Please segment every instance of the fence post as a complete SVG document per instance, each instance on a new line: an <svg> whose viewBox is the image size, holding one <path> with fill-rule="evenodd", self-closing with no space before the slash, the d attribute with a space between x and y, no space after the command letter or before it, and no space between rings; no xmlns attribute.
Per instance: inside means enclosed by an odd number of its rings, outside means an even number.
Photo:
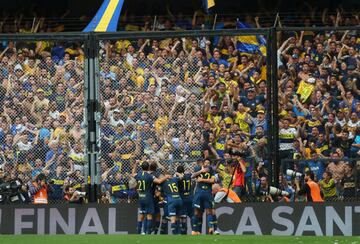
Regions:
<svg viewBox="0 0 360 244"><path fill-rule="evenodd" d="M87 131L88 135L87 145L88 153L88 158L89 170L90 182L88 190L89 194L89 202L97 202L96 181L95 177L96 173L96 165L98 149L97 142L97 125L96 118L98 107L98 101L96 98L96 93L95 74L96 76L95 67L95 60L96 50L95 46L94 37L92 33L90 33L87 40L87 54L88 76L87 80L88 84L88 100L87 105L88 117L87 115L88 123Z"/></svg>
<svg viewBox="0 0 360 244"><path fill-rule="evenodd" d="M268 127L267 128L267 135L268 141L267 145L268 153L267 157L268 161L269 180L272 184L273 182L273 169L274 161L272 151L273 153L275 149L273 143L272 144L273 139L272 124L272 116L271 114L273 110L273 106L272 81L272 34L271 29L267 29L267 50L266 57L267 75L266 73L267 79L267 91L266 95L267 99L267 108L266 108L268 112L266 118Z"/></svg>
<svg viewBox="0 0 360 244"><path fill-rule="evenodd" d="M277 187L279 183L279 158L280 160L279 153L279 132L278 109L278 87L277 66L278 68L277 59L277 35L276 28L270 28L271 44L271 77L272 109L271 114L272 116L271 121L272 121L271 125L272 129L271 128L272 135L271 139L272 139L271 143L273 148L272 147L271 155L273 163L272 166L272 183Z"/></svg>

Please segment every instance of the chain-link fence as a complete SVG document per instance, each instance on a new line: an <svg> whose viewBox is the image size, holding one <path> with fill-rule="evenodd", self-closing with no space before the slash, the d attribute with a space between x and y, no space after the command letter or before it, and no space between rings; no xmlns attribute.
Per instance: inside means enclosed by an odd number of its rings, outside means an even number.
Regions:
<svg viewBox="0 0 360 244"><path fill-rule="evenodd" d="M335 152L330 159L318 158L318 155L314 154L311 159L297 160L282 160L282 167L279 178L280 184L280 188L288 191L299 192L306 183L304 180L304 175L309 171L313 172L314 176L314 180L320 187L322 197L326 202L341 201L358 201L360 196L360 162L359 158L354 159L344 158L340 158ZM306 195L295 195L294 201L305 201Z"/></svg>
<svg viewBox="0 0 360 244"><path fill-rule="evenodd" d="M193 172L197 160L207 158L211 159L214 165L228 156L238 152L245 158L251 158L247 165L246 178L249 182L244 187L244 195L252 194L251 176L260 164L260 168L266 168L268 162L267 123L268 118L266 52L266 39L261 35L240 36L219 36L163 37L155 38L99 39L99 74L98 85L100 93L100 109L101 113L100 130L100 169L101 195L105 201L115 202L136 200L136 191L129 186L130 175L133 168L137 172L139 164L144 161L155 163L160 170L176 169L173 165L184 164L189 172ZM243 43L259 39L263 41L253 45L251 50Z"/></svg>
<svg viewBox="0 0 360 244"><path fill-rule="evenodd" d="M84 41L48 40L43 39L31 40L18 38L14 40L8 39L1 41L0 48L1 52L0 57L0 145L1 187L0 192L1 198L0 202L32 202L39 203L52 202L56 203L65 202L65 198L72 189L84 192L88 173L84 169L86 165L85 148L85 128L84 69ZM7 185L15 182L23 186L18 189L8 190ZM19 193L19 197L12 198Z"/></svg>
<svg viewBox="0 0 360 244"><path fill-rule="evenodd" d="M343 28L305 29L282 29L276 34L274 29L220 31L101 34L71 35L62 35L41 39L40 35L31 40L29 36L3 36L0 49L1 63L0 109L1 179L8 181L20 180L34 193L24 197L33 202L38 183L32 181L40 173L44 173L49 186L47 201L64 201L66 190L77 191L81 196L90 174L90 183L92 189L101 184L102 199L113 202L131 201L137 197L129 176L145 160L156 164L160 170L181 163L191 172L197 160L210 159L223 184L234 172L232 167L220 162L235 155L241 155L246 165L239 187L244 201L255 197L266 201L272 199L259 197L259 186L263 180L277 187L278 173L286 173L284 164L279 170L281 159L310 159L314 156L332 158L335 152L341 158L356 158L359 153L360 138L359 131L359 47L358 28L347 29ZM269 36L272 44L279 43L269 48ZM269 81L276 79L278 74L278 84Z"/></svg>

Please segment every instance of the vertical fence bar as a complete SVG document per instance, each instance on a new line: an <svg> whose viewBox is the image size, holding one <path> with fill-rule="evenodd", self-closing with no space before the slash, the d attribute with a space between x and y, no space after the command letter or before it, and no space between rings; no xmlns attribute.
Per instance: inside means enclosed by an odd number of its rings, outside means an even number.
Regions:
<svg viewBox="0 0 360 244"><path fill-rule="evenodd" d="M279 132L278 109L278 92L277 63L277 43L276 28L270 28L271 44L271 79L272 91L271 89L272 97L272 105L273 110L271 111L272 117L272 123L271 125L273 134L271 143L273 144L272 158L274 163L272 170L273 174L272 175L273 182L277 187L279 184Z"/></svg>
<svg viewBox="0 0 360 244"><path fill-rule="evenodd" d="M267 136L268 138L267 147L269 151L268 152L268 164L269 176L270 176L269 180L273 185L273 171L274 159L271 153L275 150L273 142L273 137L272 118L271 111L273 111L273 107L272 80L272 41L271 30L267 30L267 47L266 54L267 54L266 58L267 74L266 72L267 80L267 91L266 95L267 99L267 111L269 111L266 118L268 126Z"/></svg>
<svg viewBox="0 0 360 244"><path fill-rule="evenodd" d="M93 79L94 85L94 89L95 94L94 95L96 103L95 124L95 135L96 139L95 142L96 158L94 167L94 191L95 189L94 195L95 199L99 199L99 194L101 193L100 184L101 186L100 177L101 177L99 155L100 157L100 128L101 114L99 110L100 110L100 89L99 74L100 70L99 61L99 40L93 35L91 35L91 44L94 51L94 81Z"/></svg>
<svg viewBox="0 0 360 244"><path fill-rule="evenodd" d="M96 94L95 83L95 69L94 62L95 54L93 36L90 34L87 42L88 46L87 50L88 60L88 70L89 74L88 85L88 101L87 105L88 109L88 142L87 140L88 145L89 173L90 177L89 194L89 202L97 202L96 195L95 175L96 165L96 155L97 151L96 138L96 119L97 103L95 95Z"/></svg>
<svg viewBox="0 0 360 244"><path fill-rule="evenodd" d="M89 174L89 167L90 157L88 143L90 137L89 132L89 122L88 118L89 113L88 109L89 93L89 82L88 82L90 77L89 74L89 55L88 57L89 44L87 40L84 43L85 58L84 65L84 91L83 89L84 97L84 127L85 131L84 140L85 150L84 177L85 181L84 181L88 195L90 193L89 188L89 184L88 180Z"/></svg>

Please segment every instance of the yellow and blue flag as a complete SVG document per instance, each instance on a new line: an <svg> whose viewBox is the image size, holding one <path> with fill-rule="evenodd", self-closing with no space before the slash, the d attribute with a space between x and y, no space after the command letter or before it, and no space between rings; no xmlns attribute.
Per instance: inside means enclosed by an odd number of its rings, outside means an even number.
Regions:
<svg viewBox="0 0 360 244"><path fill-rule="evenodd" d="M105 0L94 17L91 21L83 31L84 32L112 32L117 30L118 19L119 19L120 14L124 1L125 0Z"/></svg>
<svg viewBox="0 0 360 244"><path fill-rule="evenodd" d="M265 38L261 35L252 35L248 36L237 36L237 50L238 50L243 53L249 53L253 54L254 53L259 52L263 55L266 56L266 42ZM237 23L237 28L240 29L245 29L250 28L252 27L247 24L239 21Z"/></svg>
<svg viewBox="0 0 360 244"><path fill-rule="evenodd" d="M210 8L214 7L215 5L215 0L203 0L203 7L206 13L208 13Z"/></svg>

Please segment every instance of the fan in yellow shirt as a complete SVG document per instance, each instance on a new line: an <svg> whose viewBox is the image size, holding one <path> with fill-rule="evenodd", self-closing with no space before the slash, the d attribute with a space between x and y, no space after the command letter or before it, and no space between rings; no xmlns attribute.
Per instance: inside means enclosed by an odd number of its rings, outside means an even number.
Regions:
<svg viewBox="0 0 360 244"><path fill-rule="evenodd" d="M241 131L249 133L250 132L250 128L249 124L251 119L250 113L249 115L248 110L241 102L240 104L239 102L237 111L234 111L233 113L235 117L235 123L239 124L240 129Z"/></svg>
<svg viewBox="0 0 360 244"><path fill-rule="evenodd" d="M162 132L161 131L165 128L163 127L166 127L169 121L168 122L168 118L165 114L163 109L161 108L159 108L158 113L158 117L156 121L154 122L154 126L156 131L158 134Z"/></svg>

